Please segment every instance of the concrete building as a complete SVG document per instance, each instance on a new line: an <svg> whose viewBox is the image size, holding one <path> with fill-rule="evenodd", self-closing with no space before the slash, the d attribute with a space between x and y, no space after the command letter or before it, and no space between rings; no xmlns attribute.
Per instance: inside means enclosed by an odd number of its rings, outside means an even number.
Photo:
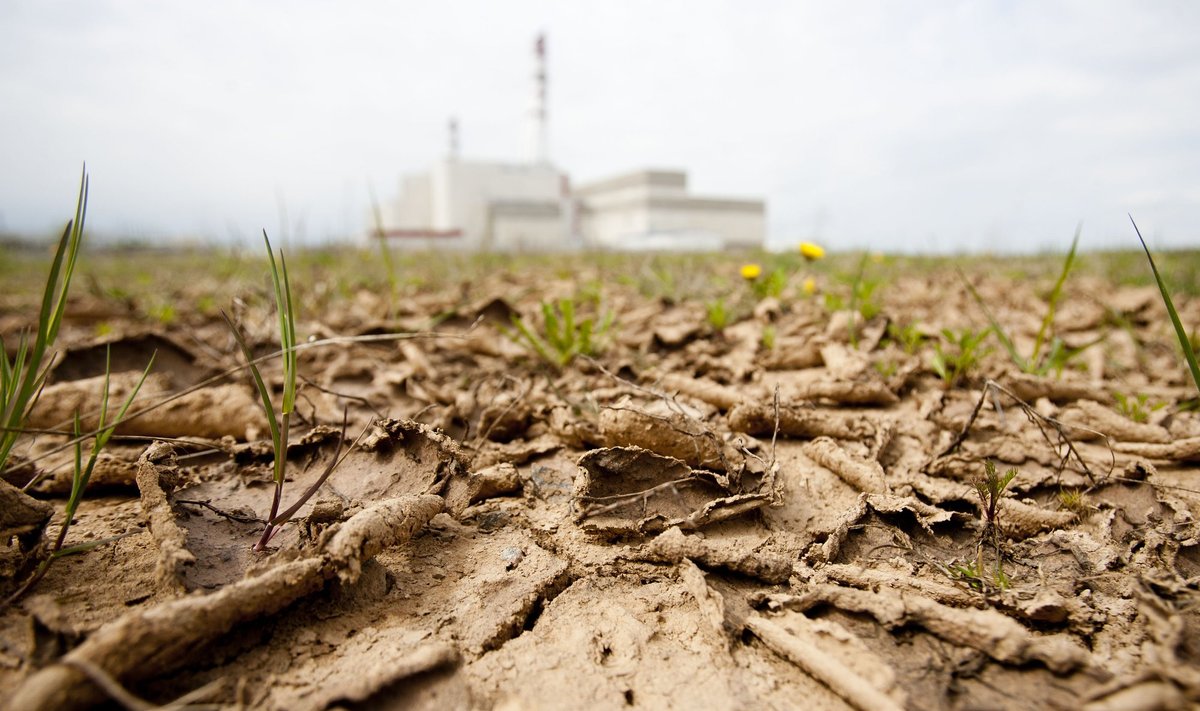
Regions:
<svg viewBox="0 0 1200 711"><path fill-rule="evenodd" d="M396 244L417 249L442 249L472 251L554 251L578 247L571 239L573 213L566 176L549 164L515 164L459 160L451 157L436 163L429 172L403 177L400 197L384 212L385 235Z"/></svg>
<svg viewBox="0 0 1200 711"><path fill-rule="evenodd" d="M759 200L690 196L685 172L672 170L643 170L600 181L572 192L569 178L548 160L545 39L539 36L535 48L534 96L529 115L529 147L527 163L508 163L461 160L458 155L458 128L456 120L450 120L448 155L426 172L402 177L399 198L382 209L382 236L405 248L474 251L551 251L581 249L618 250L706 251L763 247L765 239L765 205Z"/></svg>
<svg viewBox="0 0 1200 711"><path fill-rule="evenodd" d="M577 201L582 244L592 249L614 250L711 251L726 249L749 249L763 247L765 232L765 207L763 201L691 196L688 191L686 174L682 171L643 170L582 186L573 194Z"/></svg>

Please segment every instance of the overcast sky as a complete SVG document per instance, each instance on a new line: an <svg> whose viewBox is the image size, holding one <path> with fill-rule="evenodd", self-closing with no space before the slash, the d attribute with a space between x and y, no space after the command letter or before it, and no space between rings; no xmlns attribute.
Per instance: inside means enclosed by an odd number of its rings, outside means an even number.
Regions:
<svg viewBox="0 0 1200 711"><path fill-rule="evenodd" d="M362 231L372 184L382 199L393 198L400 174L422 170L446 152L446 118L459 117L463 157L517 161L524 157L535 36L548 33L550 157L578 183L645 166L687 169L695 193L766 198L771 243L782 245L815 238L832 247L908 250L1064 250L1081 220L1085 247L1133 246L1128 211L1157 246L1200 246L1200 2L1015 1L973 2L560 2L525 0L498 2L153 2L4 0L0 5L0 231L46 232L70 216L81 162L86 159L93 179L89 222L98 233L144 237L192 236L222 242L280 230L284 213L294 239L325 240Z"/></svg>

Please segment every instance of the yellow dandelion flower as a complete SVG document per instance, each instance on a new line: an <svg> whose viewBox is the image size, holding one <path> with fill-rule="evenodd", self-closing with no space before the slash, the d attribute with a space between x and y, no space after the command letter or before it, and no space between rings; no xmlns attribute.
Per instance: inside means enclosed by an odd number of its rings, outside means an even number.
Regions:
<svg viewBox="0 0 1200 711"><path fill-rule="evenodd" d="M803 280L802 287L803 293L810 296L816 292L816 284L815 279L811 277L808 277Z"/></svg>
<svg viewBox="0 0 1200 711"><path fill-rule="evenodd" d="M740 267L740 273L743 278L749 281L755 280L762 275L762 269L760 265L755 263L747 263Z"/></svg>
<svg viewBox="0 0 1200 711"><path fill-rule="evenodd" d="M806 242L801 242L799 246L799 250L801 254L806 260L811 261L819 260L825 256L825 250L820 246L814 243Z"/></svg>

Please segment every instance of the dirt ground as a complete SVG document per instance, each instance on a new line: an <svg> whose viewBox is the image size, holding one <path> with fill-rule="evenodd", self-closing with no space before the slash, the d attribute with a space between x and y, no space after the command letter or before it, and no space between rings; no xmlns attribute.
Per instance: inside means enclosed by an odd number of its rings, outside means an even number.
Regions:
<svg viewBox="0 0 1200 711"><path fill-rule="evenodd" d="M137 704L124 691L151 702L268 709L1183 709L1200 705L1200 425L1195 395L1156 288L1124 285L1096 270L1072 274L1046 336L1080 352L1041 373L1022 372L993 333L961 380L949 385L935 370L936 353L955 353L951 335L989 323L963 282L971 283L1021 354L1035 349L1056 262L1024 276L975 262L961 279L953 267L864 260L869 280L826 263L780 262L786 281L771 294L742 281L730 259L479 260L469 269L403 262L403 280L356 276L373 257L295 260L301 384L288 453L287 506L339 458L328 480L260 554L252 551L270 507L273 452L250 379L218 308L240 323L258 355L279 348L263 263L101 265L76 283L55 366L6 478L0 593L14 591L58 530L74 457L61 435L76 411L94 420L108 351L115 399L129 390L153 352L156 364L128 419L103 454L66 544L101 543L56 561L35 588L0 613L0 698L18 710ZM560 366L538 357L513 327L514 314L544 330L542 304L564 299L597 330L591 350ZM6 345L36 314L37 285L3 298L0 325ZM991 513L979 490L988 463L1017 472ZM1183 322L1200 325L1200 300L1180 298ZM268 382L282 389L278 357L262 364Z"/></svg>

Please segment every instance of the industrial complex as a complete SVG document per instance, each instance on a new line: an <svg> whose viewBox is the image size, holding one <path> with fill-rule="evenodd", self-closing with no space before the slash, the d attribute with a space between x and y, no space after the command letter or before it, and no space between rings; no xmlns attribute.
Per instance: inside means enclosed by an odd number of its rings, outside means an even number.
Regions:
<svg viewBox="0 0 1200 711"><path fill-rule="evenodd" d="M445 156L425 172L403 176L398 197L381 207L381 221L371 233L405 248L474 251L522 251L617 250L706 251L763 247L765 235L765 205L763 201L691 195L685 172L678 170L640 170L574 187L566 173L551 162L548 156L545 37L540 35L535 45L534 99L529 118L529 149L525 162L486 162L459 157L457 121L450 120L448 149Z"/></svg>

